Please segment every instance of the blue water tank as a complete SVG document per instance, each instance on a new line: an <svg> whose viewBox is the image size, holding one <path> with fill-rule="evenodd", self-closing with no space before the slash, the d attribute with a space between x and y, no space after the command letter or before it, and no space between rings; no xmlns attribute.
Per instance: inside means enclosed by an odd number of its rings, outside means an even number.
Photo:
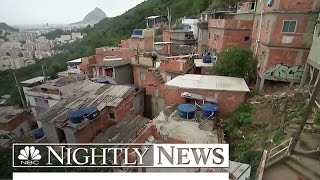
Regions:
<svg viewBox="0 0 320 180"><path fill-rule="evenodd" d="M212 63L212 57L210 55L207 55L203 56L202 60L204 64L205 63Z"/></svg>
<svg viewBox="0 0 320 180"><path fill-rule="evenodd" d="M39 139L44 136L44 132L42 128L38 128L32 131L33 136L35 139Z"/></svg>
<svg viewBox="0 0 320 180"><path fill-rule="evenodd" d="M75 124L77 124L81 123L84 119L84 111L82 110L72 110L74 111L70 111L68 114L68 117L71 122Z"/></svg>
<svg viewBox="0 0 320 180"><path fill-rule="evenodd" d="M100 112L97 108L92 107L89 107L82 109L83 113L83 116L88 119L90 120L94 120L95 118L99 116Z"/></svg>
<svg viewBox="0 0 320 180"><path fill-rule="evenodd" d="M210 117L212 114L213 112L215 116L215 114L218 110L218 105L216 104L210 103L206 103L201 106L202 114L203 117L206 118Z"/></svg>
<svg viewBox="0 0 320 180"><path fill-rule="evenodd" d="M192 104L182 104L178 106L178 110L181 118L186 119L191 119L195 117L196 106Z"/></svg>
<svg viewBox="0 0 320 180"><path fill-rule="evenodd" d="M143 32L143 30L141 29L134 29L132 34L134 35L138 35L141 36Z"/></svg>

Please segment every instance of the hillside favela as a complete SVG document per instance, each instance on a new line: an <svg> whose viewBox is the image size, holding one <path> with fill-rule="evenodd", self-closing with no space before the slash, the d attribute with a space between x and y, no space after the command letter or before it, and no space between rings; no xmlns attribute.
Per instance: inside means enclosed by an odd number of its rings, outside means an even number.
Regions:
<svg viewBox="0 0 320 180"><path fill-rule="evenodd" d="M320 0L112 0L57 0L53 1L21 0L4 0L0 5L0 179L13 179L13 172L69 172L158 173L168 174L174 172L196 174L207 173L211 174L224 173L231 180L320 180ZM175 144L180 145L203 144L218 147L228 144L228 166L181 167L169 167L139 166L139 161L155 162L152 152L143 152L140 148L158 144ZM87 156L75 156L74 147L82 149L87 145L95 148L104 144L120 150L112 152L113 164L103 158L104 166L90 167L96 163L94 157L82 167L72 167L70 162L84 162ZM52 153L46 155L40 144L52 145ZM42 160L49 160L48 167L42 167ZM66 154L73 152L73 160ZM112 166L118 160L120 166ZM120 149L135 149L129 152Z"/></svg>

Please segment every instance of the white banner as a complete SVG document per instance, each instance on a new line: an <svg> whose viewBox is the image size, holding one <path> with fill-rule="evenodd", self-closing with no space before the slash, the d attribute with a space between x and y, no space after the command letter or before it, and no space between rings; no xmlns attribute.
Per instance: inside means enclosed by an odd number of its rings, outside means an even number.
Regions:
<svg viewBox="0 0 320 180"><path fill-rule="evenodd" d="M229 174L227 173L13 173L13 180L28 180L43 179L47 180L68 179L85 180L92 179L128 179L132 180L155 179L199 179L201 178L204 179L225 180L229 180Z"/></svg>

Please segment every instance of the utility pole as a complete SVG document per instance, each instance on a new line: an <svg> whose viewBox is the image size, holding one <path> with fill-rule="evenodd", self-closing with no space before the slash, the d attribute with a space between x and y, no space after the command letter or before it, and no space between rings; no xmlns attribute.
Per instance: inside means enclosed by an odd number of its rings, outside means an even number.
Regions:
<svg viewBox="0 0 320 180"><path fill-rule="evenodd" d="M24 109L26 108L26 107L22 94L20 90L20 87L17 80L16 75L13 69L14 80L15 78L16 86L17 86L21 101Z"/></svg>
<svg viewBox="0 0 320 180"><path fill-rule="evenodd" d="M300 123L299 129L298 129L296 134L293 138L289 151L291 153L294 149L298 141L309 116L312 111L313 106L314 108L315 102L315 101L320 91L320 82L318 81L316 81L316 83L310 99L306 108L306 110L304 114ZM319 72L317 79L319 79L320 78L320 74Z"/></svg>
<svg viewBox="0 0 320 180"><path fill-rule="evenodd" d="M45 77L46 79L45 74L45 73L43 64L41 64L42 71L44 79L45 82Z"/></svg>
<svg viewBox="0 0 320 180"><path fill-rule="evenodd" d="M169 28L169 32L171 29L171 18L170 7L167 7L168 15Z"/></svg>

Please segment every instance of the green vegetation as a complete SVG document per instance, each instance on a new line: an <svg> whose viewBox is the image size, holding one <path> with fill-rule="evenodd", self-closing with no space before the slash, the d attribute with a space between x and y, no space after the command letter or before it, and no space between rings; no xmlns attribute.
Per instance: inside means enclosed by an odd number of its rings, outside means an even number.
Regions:
<svg viewBox="0 0 320 180"><path fill-rule="evenodd" d="M0 21L0 30L3 30L13 32L18 32L19 30L10 26L5 23L1 23Z"/></svg>
<svg viewBox="0 0 320 180"><path fill-rule="evenodd" d="M254 110L250 103L242 103L239 107L234 113L224 119L224 125L223 129L225 134L226 142L229 143L230 149L230 158L231 160L249 164L252 166L252 172L255 172L258 166L261 159L262 152L265 147L265 142L269 137L267 131L263 125L259 125L251 123L252 121L252 114Z"/></svg>
<svg viewBox="0 0 320 180"><path fill-rule="evenodd" d="M318 112L315 117L315 124L320 125L320 113Z"/></svg>
<svg viewBox="0 0 320 180"><path fill-rule="evenodd" d="M257 59L254 56L253 52L248 48L236 47L232 47L227 51L223 51L219 53L218 54L218 59L217 63L213 66L213 72L219 74L219 75L237 77L245 78L247 80L251 80L255 78L256 76Z"/></svg>
<svg viewBox="0 0 320 180"><path fill-rule="evenodd" d="M55 30L50 32L44 35L42 36L44 36L48 39L53 40L56 38L62 37L60 36L63 35L71 35L72 31L65 31L61 29L57 29Z"/></svg>
<svg viewBox="0 0 320 180"><path fill-rule="evenodd" d="M233 119L238 123L239 123L240 126L245 125L247 125L251 123L252 119L251 115L252 109L252 108L249 103L244 103L240 105L238 109L234 112Z"/></svg>
<svg viewBox="0 0 320 180"><path fill-rule="evenodd" d="M214 0L213 2L212 0L211 7L213 8L217 8L222 7L226 8L230 6L234 6L239 2L242 0Z"/></svg>
<svg viewBox="0 0 320 180"><path fill-rule="evenodd" d="M273 138L275 144L279 144L284 138L284 135L280 130L276 130Z"/></svg>

